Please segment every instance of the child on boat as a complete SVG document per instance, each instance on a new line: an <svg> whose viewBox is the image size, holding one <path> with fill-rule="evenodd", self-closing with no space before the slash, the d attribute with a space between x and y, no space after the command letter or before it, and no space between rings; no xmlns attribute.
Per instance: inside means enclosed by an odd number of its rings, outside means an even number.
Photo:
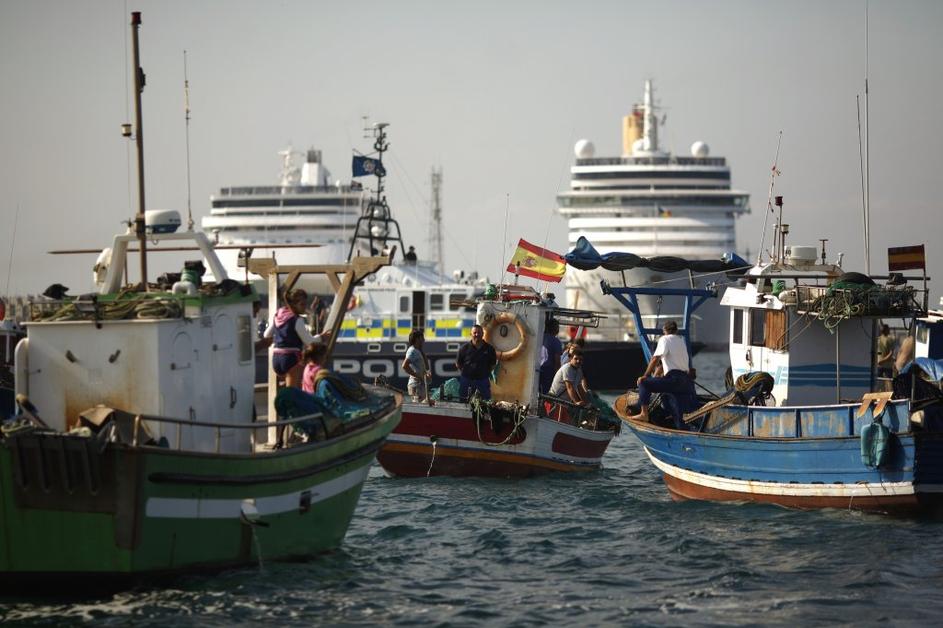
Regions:
<svg viewBox="0 0 943 628"><path fill-rule="evenodd" d="M330 334L329 330L315 336L309 332L302 316L307 306L307 293L300 289L293 289L286 294L286 305L277 310L265 331L264 338L272 338L274 342L272 367L278 377L283 380L288 388L297 388L301 386L303 373L302 350L307 344L325 344ZM284 445L283 438L284 426L280 426L277 430L275 448L280 448Z"/></svg>
<svg viewBox="0 0 943 628"><path fill-rule="evenodd" d="M302 350L306 345L324 343L330 335L329 330L317 335L312 335L308 330L302 315L305 311L307 303L307 293L300 289L293 289L286 296L286 305L277 310L265 332L264 337L274 339L272 366L279 378L283 378L287 387L300 387L303 369Z"/></svg>
<svg viewBox="0 0 943 628"><path fill-rule="evenodd" d="M327 355L327 345L323 343L317 344L307 344L302 355L302 360L305 365L303 374L301 387L304 392L315 394L315 386L316 376L319 370L324 366L324 362Z"/></svg>

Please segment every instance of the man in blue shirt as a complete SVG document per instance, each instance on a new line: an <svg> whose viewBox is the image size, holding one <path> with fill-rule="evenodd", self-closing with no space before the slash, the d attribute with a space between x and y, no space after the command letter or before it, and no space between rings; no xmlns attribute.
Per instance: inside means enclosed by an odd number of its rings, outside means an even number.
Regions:
<svg viewBox="0 0 943 628"><path fill-rule="evenodd" d="M489 376L497 362L497 357L494 348L483 339L483 328L477 324L472 327L470 342L461 347L458 354L456 365L460 371L460 397L461 401L467 401L470 394L475 390L479 391L482 398L487 400L491 398L490 380Z"/></svg>
<svg viewBox="0 0 943 628"><path fill-rule="evenodd" d="M539 389L542 394L547 394L551 387L555 374L559 367L563 350L562 344L558 337L559 331L559 323L555 320L549 320L546 324L541 349L539 369Z"/></svg>

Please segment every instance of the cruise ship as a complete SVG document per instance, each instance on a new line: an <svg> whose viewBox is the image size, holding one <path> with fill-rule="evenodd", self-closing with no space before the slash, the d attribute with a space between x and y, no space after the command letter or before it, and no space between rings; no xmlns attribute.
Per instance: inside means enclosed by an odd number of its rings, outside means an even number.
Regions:
<svg viewBox="0 0 943 628"><path fill-rule="evenodd" d="M364 189L358 182L343 183L332 179L329 170L323 165L321 151L312 148L302 154L289 148L279 152L282 159L282 170L277 185L226 187L211 197L211 212L201 220L202 229L219 245L229 247L251 247L253 257L270 257L275 250L280 264L330 264L346 260L354 228L361 214L364 203ZM246 270L238 264L238 249L219 248L218 255L232 277L242 277ZM305 160L299 165L301 156ZM275 245L280 248L266 248Z"/></svg>
<svg viewBox="0 0 943 628"><path fill-rule="evenodd" d="M600 253L623 251L645 257L668 256L690 259L719 259L726 253L735 251L735 221L741 215L749 211L749 193L731 188L731 171L724 157L711 156L706 142L694 142L690 156L678 156L662 149L659 143L659 122L651 80L646 80L643 103L637 104L623 120L623 155L597 158L593 142L584 139L575 143L570 188L558 194L558 210L568 221L570 249L584 235ZM620 304L600 292L600 279L607 279L612 285L678 287L700 287L714 281L723 282L723 275L691 277L687 274L663 274L640 267L623 273L602 270L567 273L567 306L606 312L608 317L597 332L597 340L627 340L637 338L631 319ZM692 323L692 338L708 346L724 344L728 332L717 303L702 305ZM640 300L646 326L657 327L659 320L682 320L681 301Z"/></svg>

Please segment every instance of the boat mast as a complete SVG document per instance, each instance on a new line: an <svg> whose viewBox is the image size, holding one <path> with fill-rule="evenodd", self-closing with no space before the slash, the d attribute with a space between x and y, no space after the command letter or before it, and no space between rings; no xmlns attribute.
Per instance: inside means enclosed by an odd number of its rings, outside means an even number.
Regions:
<svg viewBox="0 0 943 628"><path fill-rule="evenodd" d="M382 254L376 247L386 248L389 241L399 242L400 253L405 260L405 252L398 223L392 216L384 194L385 188L383 182L386 172L382 160L384 152L388 150L389 144L386 139L385 129L389 123L377 123L364 131L371 132L375 140L373 148L377 152L376 165L374 173L377 179L375 197L369 200L367 206L358 220L351 243L347 258L349 262L353 258L357 240L366 239L368 243L368 255L375 255ZM395 236L391 233L395 226Z"/></svg>
<svg viewBox="0 0 943 628"><path fill-rule="evenodd" d="M443 244L441 198L442 172L441 167L437 168L433 167L431 173L431 188L432 192L431 205L431 215L429 239L432 250L432 257L436 265L437 270L441 273L443 270L444 259L443 258Z"/></svg>
<svg viewBox="0 0 943 628"><path fill-rule="evenodd" d="M139 208L134 220L135 232L139 242L141 280L144 291L148 291L147 268L147 243L145 227L145 195L144 172L143 131L141 96L145 83L145 75L140 65L138 33L141 22L141 12L132 12L132 48L134 72L135 114L135 135L137 156Z"/></svg>

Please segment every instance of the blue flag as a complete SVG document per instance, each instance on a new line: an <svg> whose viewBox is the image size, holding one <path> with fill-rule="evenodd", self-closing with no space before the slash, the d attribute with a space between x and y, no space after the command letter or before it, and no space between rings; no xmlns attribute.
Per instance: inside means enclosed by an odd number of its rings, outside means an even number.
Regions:
<svg viewBox="0 0 943 628"><path fill-rule="evenodd" d="M371 158L363 156L354 156L352 164L353 176L358 177L372 175L385 176L386 172L381 161Z"/></svg>

